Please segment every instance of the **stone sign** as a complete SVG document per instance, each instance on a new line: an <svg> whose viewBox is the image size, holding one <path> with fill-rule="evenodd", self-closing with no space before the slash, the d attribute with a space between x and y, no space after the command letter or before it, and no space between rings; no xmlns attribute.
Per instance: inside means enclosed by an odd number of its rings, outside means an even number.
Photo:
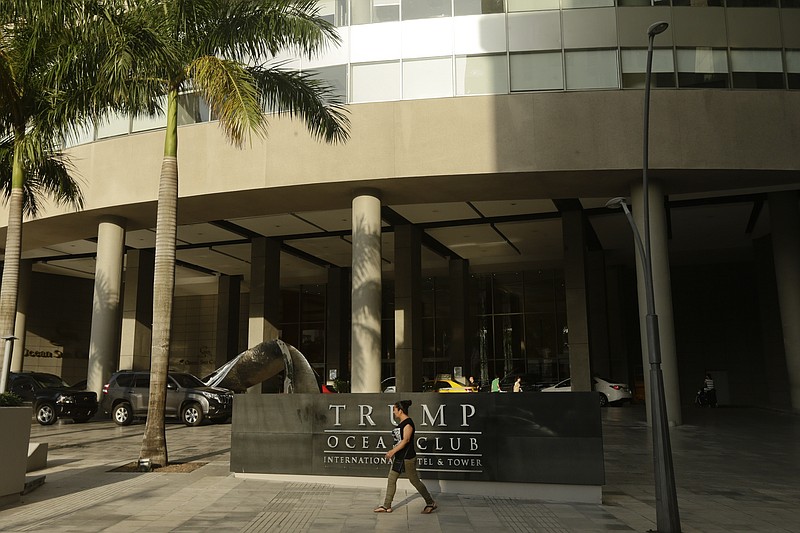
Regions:
<svg viewBox="0 0 800 533"><path fill-rule="evenodd" d="M596 393L553 393L474 393L452 394L422 393L394 394L324 394L237 395L234 404L231 450L231 471L241 473L288 474L385 477L389 464L383 455L392 447L391 429L394 425L390 407L400 399L412 399L410 414L415 423L418 469L423 479L516 482L576 485L602 485L604 481L603 449L599 402Z"/></svg>

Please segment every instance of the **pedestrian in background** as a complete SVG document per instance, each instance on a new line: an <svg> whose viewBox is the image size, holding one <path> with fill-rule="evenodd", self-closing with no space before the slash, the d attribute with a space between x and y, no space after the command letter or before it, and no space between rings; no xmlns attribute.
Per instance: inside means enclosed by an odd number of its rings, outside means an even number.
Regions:
<svg viewBox="0 0 800 533"><path fill-rule="evenodd" d="M391 506L396 490L396 482L400 475L405 471L409 480L426 502L422 514L431 514L438 506L431 496L427 488L420 479L416 469L416 455L414 435L415 431L415 426L413 421L407 413L413 401L409 400L402 400L394 404L392 411L393 415L399 422L392 432L394 446L385 454L386 458L392 461L388 477L387 487L384 504L374 509L374 513L391 513L393 510Z"/></svg>
<svg viewBox="0 0 800 533"><path fill-rule="evenodd" d="M522 392L521 380L521 376L518 376L515 381L513 387L513 392Z"/></svg>
<svg viewBox="0 0 800 533"><path fill-rule="evenodd" d="M704 381L704 385L703 389L706 397L707 404L711 407L717 407L717 401L715 387L713 379L710 374L706 374Z"/></svg>

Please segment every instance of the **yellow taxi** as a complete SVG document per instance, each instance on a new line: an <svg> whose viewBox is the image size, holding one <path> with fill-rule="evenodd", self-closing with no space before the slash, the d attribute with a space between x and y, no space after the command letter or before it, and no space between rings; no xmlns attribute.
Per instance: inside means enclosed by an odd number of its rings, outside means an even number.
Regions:
<svg viewBox="0 0 800 533"><path fill-rule="evenodd" d="M422 392L456 393L462 393L477 392L477 388L465 385L452 379L441 379L437 378L437 379L424 382L422 388Z"/></svg>

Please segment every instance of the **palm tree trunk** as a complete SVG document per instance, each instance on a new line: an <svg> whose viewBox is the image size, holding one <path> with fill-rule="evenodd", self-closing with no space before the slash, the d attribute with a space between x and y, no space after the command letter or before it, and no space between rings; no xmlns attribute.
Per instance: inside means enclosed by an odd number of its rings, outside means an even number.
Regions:
<svg viewBox="0 0 800 533"><path fill-rule="evenodd" d="M2 278L2 286L0 290L0 334L4 337L12 336L14 332L17 306L22 233L23 207L23 191L24 173L22 147L22 138L17 134L13 158L12 185L9 203L9 212ZM10 363L11 353L6 353L3 345L2 366L0 374L0 393L5 392Z"/></svg>
<svg viewBox="0 0 800 533"><path fill-rule="evenodd" d="M152 465L168 465L168 456L164 421L169 361L172 309L174 286L178 185L177 148L177 89L171 89L168 96L166 136L158 196L153 305L153 322L151 360L151 374L148 415L139 459L150 459Z"/></svg>

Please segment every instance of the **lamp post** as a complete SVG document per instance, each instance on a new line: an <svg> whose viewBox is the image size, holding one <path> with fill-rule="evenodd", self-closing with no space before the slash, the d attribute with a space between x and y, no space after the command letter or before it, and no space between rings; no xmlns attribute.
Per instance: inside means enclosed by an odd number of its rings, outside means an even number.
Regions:
<svg viewBox="0 0 800 533"><path fill-rule="evenodd" d="M680 521L675 484L665 396L658 322L658 317L655 310L650 234L648 174L649 126L649 108L654 37L668 28L668 22L655 22L647 30L649 40L646 66L643 132L643 202L644 240L640 236L638 230L624 198L615 198L606 203L606 207L622 207L633 232L640 258L645 286L647 312L645 324L646 328L648 356L650 368L649 378L656 504L656 514L657 532L662 533L681 533Z"/></svg>

